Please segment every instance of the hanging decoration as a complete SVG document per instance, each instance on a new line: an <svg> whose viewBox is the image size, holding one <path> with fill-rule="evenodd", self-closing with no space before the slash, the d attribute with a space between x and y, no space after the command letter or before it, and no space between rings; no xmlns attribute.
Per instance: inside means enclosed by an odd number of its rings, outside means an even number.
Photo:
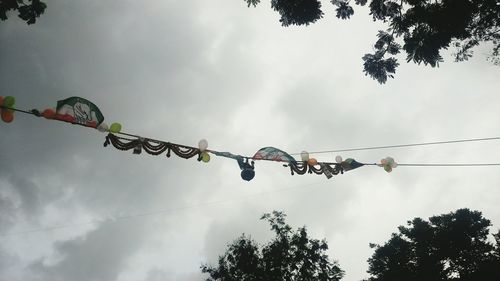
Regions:
<svg viewBox="0 0 500 281"><path fill-rule="evenodd" d="M112 123L110 127L109 128L109 132L114 133L116 134L121 132L122 126L120 123Z"/></svg>
<svg viewBox="0 0 500 281"><path fill-rule="evenodd" d="M54 119L56 115L56 111L53 109L51 108L47 108L49 109L45 109L41 114L43 117L50 120L50 119Z"/></svg>
<svg viewBox="0 0 500 281"><path fill-rule="evenodd" d="M14 113L15 99L13 96L9 96L3 97L0 96L0 105L2 106L1 111L1 118L3 122L7 123L11 123L14 119Z"/></svg>
<svg viewBox="0 0 500 281"><path fill-rule="evenodd" d="M379 167L383 167L386 172L390 173L393 169L397 167L397 163L395 161L392 157L385 157L387 158L381 159L380 164L378 164Z"/></svg>
<svg viewBox="0 0 500 281"><path fill-rule="evenodd" d="M109 128L107 124L103 122L97 126L97 130L101 132L108 132L109 130Z"/></svg>
<svg viewBox="0 0 500 281"><path fill-rule="evenodd" d="M72 97L58 101L56 109L48 108L41 111L34 109L27 111L15 108L15 98L11 96L0 97L1 120L8 123L13 121L15 111L30 114L50 120L61 121L93 128L99 131L108 133L105 138L104 147L112 146L119 150L126 151L131 150L133 154L141 154L144 150L147 154L156 156L164 154L166 157L170 157L172 153L181 158L188 159L196 157L199 162L208 163L211 158L210 154L236 160L240 171L241 178L246 181L252 180L255 176L255 161L265 161L282 162L284 167L290 168L291 174L303 175L307 173L312 174L324 175L329 179L336 175L367 165L377 165L384 168L386 172L391 172L397 165L393 158L387 157L381 160L380 164L363 164L351 158L344 159L340 156L335 156L335 162L320 162L315 158L311 158L307 151L302 151L298 162L293 156L282 150L272 147L265 147L258 150L252 157L209 149L207 139L201 139L198 143L198 148L129 134L122 131L122 124L115 122L108 126L104 121L104 117L99 108L93 103L81 97Z"/></svg>
<svg viewBox="0 0 500 281"><path fill-rule="evenodd" d="M254 161L251 161L247 158L242 157L238 157L237 162L238 160L238 164L241 170L241 178L246 181L249 181L253 179L255 175L254 166Z"/></svg>
<svg viewBox="0 0 500 281"><path fill-rule="evenodd" d="M66 99L58 101L57 104L55 119L67 122L74 124L77 124L89 127L98 128L96 127L104 121L104 117L99 109L96 105L89 101L83 98L77 97L71 97Z"/></svg>
<svg viewBox="0 0 500 281"><path fill-rule="evenodd" d="M281 162L292 162L296 161L292 156L285 152L279 149L272 147L264 147L259 150L254 154L253 159L256 160L265 160Z"/></svg>

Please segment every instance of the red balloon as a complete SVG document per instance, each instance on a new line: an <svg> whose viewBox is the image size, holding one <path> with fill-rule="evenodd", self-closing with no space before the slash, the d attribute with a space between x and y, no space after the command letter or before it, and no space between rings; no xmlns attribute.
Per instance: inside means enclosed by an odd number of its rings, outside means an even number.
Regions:
<svg viewBox="0 0 500 281"><path fill-rule="evenodd" d="M313 166L319 163L318 162L315 158L311 158L307 161L308 163L308 165Z"/></svg>
<svg viewBox="0 0 500 281"><path fill-rule="evenodd" d="M14 115L12 111L2 110L1 117L2 120L7 123L11 123L14 119Z"/></svg>
<svg viewBox="0 0 500 281"><path fill-rule="evenodd" d="M56 112L52 109L46 109L42 112L42 116L47 119L54 119L54 118L56 114Z"/></svg>

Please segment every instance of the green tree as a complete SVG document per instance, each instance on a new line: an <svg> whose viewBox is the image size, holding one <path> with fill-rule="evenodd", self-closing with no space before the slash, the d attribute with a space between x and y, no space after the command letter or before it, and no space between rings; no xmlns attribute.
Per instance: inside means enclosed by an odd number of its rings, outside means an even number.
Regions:
<svg viewBox="0 0 500 281"><path fill-rule="evenodd" d="M268 244L261 246L244 234L229 245L227 251L219 258L217 267L206 265L201 266L202 273L209 273L208 281L290 281L336 281L342 279L343 273L336 261L330 261L326 253L328 246L325 240L310 239L304 226L294 231L285 222L285 213L275 211L271 214L264 214L261 219L268 221L276 236Z"/></svg>
<svg viewBox="0 0 500 281"><path fill-rule="evenodd" d="M394 78L395 70L399 64L395 56L404 50L407 62L412 62L437 67L443 60L441 52L451 46L457 50L454 55L455 61L464 61L472 57L474 47L484 42L492 43L492 52L488 59L495 64L500 64L500 2L496 0L371 0L369 4L370 14L374 21L380 21L386 24L386 29L378 32L374 47L376 52L367 54L362 57L364 64L364 72L380 83L385 83L388 78ZM307 25L315 22L323 16L320 0L271 0L271 7L281 15L280 21L283 26L296 25ZM337 17L343 19L349 19L355 12L350 0L329 0L335 7ZM368 0L354 0L355 4L362 6L367 4ZM250 5L256 6L261 0L244 0Z"/></svg>
<svg viewBox="0 0 500 281"><path fill-rule="evenodd" d="M370 246L375 249L373 256L368 260L369 264L368 272L371 276L366 281L394 281L398 280L413 281L443 281L447 280L464 281L486 281L500 280L500 233L494 235L496 243L488 242L490 221L484 218L480 212L467 209L460 209L455 212L429 218L429 222L419 218L408 221L407 226L399 226L399 233L393 233L391 238L383 246L371 244Z"/></svg>
<svg viewBox="0 0 500 281"><path fill-rule="evenodd" d="M3 21L7 20L9 11L18 11L18 16L28 24L34 24L39 16L44 13L47 6L45 3L39 0L0 0L0 19Z"/></svg>

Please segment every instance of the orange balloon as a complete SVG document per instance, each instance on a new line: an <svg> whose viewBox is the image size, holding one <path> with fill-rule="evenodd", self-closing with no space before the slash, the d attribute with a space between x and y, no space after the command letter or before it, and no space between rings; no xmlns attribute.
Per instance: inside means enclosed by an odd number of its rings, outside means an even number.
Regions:
<svg viewBox="0 0 500 281"><path fill-rule="evenodd" d="M2 120L7 123L11 123L13 121L14 117L14 115L12 111L10 111L2 110L1 117Z"/></svg>
<svg viewBox="0 0 500 281"><path fill-rule="evenodd" d="M46 109L42 112L42 116L47 119L54 119L54 118L56 114L56 112L52 109Z"/></svg>
<svg viewBox="0 0 500 281"><path fill-rule="evenodd" d="M319 163L318 162L315 158L311 158L307 161L308 163L308 165L313 166Z"/></svg>

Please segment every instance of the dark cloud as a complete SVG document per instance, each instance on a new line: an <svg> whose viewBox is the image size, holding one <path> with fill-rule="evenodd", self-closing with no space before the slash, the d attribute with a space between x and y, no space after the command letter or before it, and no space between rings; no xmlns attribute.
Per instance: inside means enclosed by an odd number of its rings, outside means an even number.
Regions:
<svg viewBox="0 0 500 281"><path fill-rule="evenodd" d="M0 193L0 234L1 234L7 229L11 226L14 221L16 213L15 207L14 204L11 199L5 196Z"/></svg>
<svg viewBox="0 0 500 281"><path fill-rule="evenodd" d="M127 258L137 250L142 245L144 237L144 225L140 223L130 224L127 222L108 222L101 225L96 229L83 236L76 239L55 243L55 250L56 254L62 260L53 264L49 264L43 259L37 261L30 266L36 277L42 280L97 280L116 280L119 274L128 266L135 266L127 264Z"/></svg>

